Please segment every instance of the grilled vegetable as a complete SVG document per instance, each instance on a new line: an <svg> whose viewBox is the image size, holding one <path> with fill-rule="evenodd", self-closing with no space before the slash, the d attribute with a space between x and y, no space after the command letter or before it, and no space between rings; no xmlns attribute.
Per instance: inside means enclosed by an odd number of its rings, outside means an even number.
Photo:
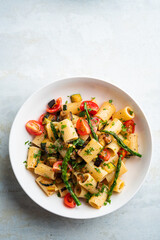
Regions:
<svg viewBox="0 0 160 240"><path fill-rule="evenodd" d="M91 121L90 115L89 115L86 102L84 102L84 109L86 112L88 123L89 125L94 139L98 141L98 138L95 132L94 131Z"/></svg>
<svg viewBox="0 0 160 240"><path fill-rule="evenodd" d="M109 192L108 190L108 194L107 201L110 202L110 198L113 192L113 190L116 185L120 170L121 166L121 156L120 154L118 161L116 169L115 177L113 182L111 186Z"/></svg>
<svg viewBox="0 0 160 240"><path fill-rule="evenodd" d="M78 102L82 101L82 98L80 94L74 94L70 96L71 102Z"/></svg>
<svg viewBox="0 0 160 240"><path fill-rule="evenodd" d="M116 139L119 146L120 146L125 150L131 153L131 155L136 155L134 156L142 157L142 155L141 154L136 152L132 150L127 146L126 146L122 140L118 137L116 133L115 133L111 131L103 130L101 131L111 135Z"/></svg>
<svg viewBox="0 0 160 240"><path fill-rule="evenodd" d="M55 103L56 103L55 99L52 99L48 104L49 108L52 108Z"/></svg>

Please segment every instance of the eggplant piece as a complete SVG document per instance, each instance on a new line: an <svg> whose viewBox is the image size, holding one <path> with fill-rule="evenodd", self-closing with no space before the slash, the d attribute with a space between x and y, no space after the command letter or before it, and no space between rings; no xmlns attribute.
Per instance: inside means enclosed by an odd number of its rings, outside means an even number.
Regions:
<svg viewBox="0 0 160 240"><path fill-rule="evenodd" d="M95 166L99 167L100 165L103 161L102 159L98 158L97 158L94 163Z"/></svg>
<svg viewBox="0 0 160 240"><path fill-rule="evenodd" d="M40 184L47 187L47 186L51 186L55 183L45 184L41 182L39 182Z"/></svg>
<svg viewBox="0 0 160 240"><path fill-rule="evenodd" d="M49 108L52 108L55 104L56 103L55 99L52 99L48 104Z"/></svg>

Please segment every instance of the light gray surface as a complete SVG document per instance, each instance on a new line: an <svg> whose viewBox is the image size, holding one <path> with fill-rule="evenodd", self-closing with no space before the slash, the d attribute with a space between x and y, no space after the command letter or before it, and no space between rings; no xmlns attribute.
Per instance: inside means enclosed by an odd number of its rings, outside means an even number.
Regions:
<svg viewBox="0 0 160 240"><path fill-rule="evenodd" d="M150 0L121 0L106 0L102 1L94 0L25 0L0 0L0 7L0 135L0 239L20 240L25 239L39 240L43 239L70 240L79 239L88 240L89 236L93 240L99 239L118 240L116 239L131 240L152 239L156 240L160 239L160 141L160 119L159 115L160 85L160 0ZM62 218L49 213L39 207L27 197L17 182L14 176L10 165L8 153L8 140L10 128L17 111L30 94L45 84L61 78L71 77L72 76L86 76L105 79L119 86L130 94L140 105L144 111L151 126L153 138L153 155L150 171L144 184L135 197L124 207L112 214L97 219L87 220L74 220Z"/></svg>

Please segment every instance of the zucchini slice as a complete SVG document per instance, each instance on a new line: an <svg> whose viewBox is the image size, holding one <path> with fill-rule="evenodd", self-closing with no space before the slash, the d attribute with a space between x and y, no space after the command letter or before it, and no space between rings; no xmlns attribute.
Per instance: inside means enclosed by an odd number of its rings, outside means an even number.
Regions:
<svg viewBox="0 0 160 240"><path fill-rule="evenodd" d="M70 97L72 104L74 102L78 102L82 101L82 98L80 94L74 94L70 96Z"/></svg>

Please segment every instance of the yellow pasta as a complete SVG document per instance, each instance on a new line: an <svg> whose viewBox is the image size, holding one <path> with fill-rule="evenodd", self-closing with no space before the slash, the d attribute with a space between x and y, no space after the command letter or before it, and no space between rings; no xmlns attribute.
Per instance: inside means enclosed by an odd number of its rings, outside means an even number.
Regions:
<svg viewBox="0 0 160 240"><path fill-rule="evenodd" d="M96 188L97 184L96 180L88 173L85 173L84 176L84 181L80 180L79 181L78 183L89 192L93 194L93 193L97 193L98 191Z"/></svg>
<svg viewBox="0 0 160 240"><path fill-rule="evenodd" d="M53 184L53 180L40 176L36 179L37 184L40 186L40 187L45 193L47 196L51 196L52 195L57 191L58 191L58 189L54 183Z"/></svg>
<svg viewBox="0 0 160 240"><path fill-rule="evenodd" d="M101 143L100 145L99 142L94 139L92 139L87 145L79 154L79 156L80 156L88 163L93 160L102 149Z"/></svg>
<svg viewBox="0 0 160 240"><path fill-rule="evenodd" d="M111 131L115 132L117 134L121 132L122 128L122 123L119 119L115 118L110 122L110 124L105 127L104 130Z"/></svg>
<svg viewBox="0 0 160 240"><path fill-rule="evenodd" d="M126 106L126 107L113 114L113 118L117 118L123 121L126 121L134 118L135 116L134 112L132 108L128 106Z"/></svg>
<svg viewBox="0 0 160 240"><path fill-rule="evenodd" d="M90 162L85 165L85 170L89 172L94 179L98 182L99 182L103 181L108 173L101 167L97 167L95 166L93 161Z"/></svg>
<svg viewBox="0 0 160 240"><path fill-rule="evenodd" d="M80 112L80 108L81 102L75 102L73 103L68 103L67 106L67 110L64 112L72 112L72 114L78 114Z"/></svg>
<svg viewBox="0 0 160 240"><path fill-rule="evenodd" d="M52 179L53 180L55 179L55 175L53 169L50 167L42 163L39 163L35 169L34 170L35 174L48 178Z"/></svg>
<svg viewBox="0 0 160 240"><path fill-rule="evenodd" d="M70 121L72 120L66 119L64 120L62 120L59 125L59 129L62 135L64 142L67 143L71 141L76 140L78 137L77 133L74 127L72 122Z"/></svg>
<svg viewBox="0 0 160 240"><path fill-rule="evenodd" d="M85 198L85 194L86 195L88 191L84 188L78 184L77 184L74 189L74 191L77 197L81 198Z"/></svg>
<svg viewBox="0 0 160 240"><path fill-rule="evenodd" d="M35 156L39 153L40 149L36 147L31 146L28 151L27 164L27 169L34 169L37 163L37 158Z"/></svg>
<svg viewBox="0 0 160 240"><path fill-rule="evenodd" d="M138 152L138 135L136 133L132 133L134 134L130 134L128 137L129 143L130 150L131 149L136 152Z"/></svg>
<svg viewBox="0 0 160 240"><path fill-rule="evenodd" d="M116 185L113 190L115 192L120 193L123 189L125 184L124 181L119 178L118 177Z"/></svg>
<svg viewBox="0 0 160 240"><path fill-rule="evenodd" d="M104 190L104 192L99 194L99 196L92 196L89 201L89 204L93 207L97 209L101 208L104 204L105 200L106 202L107 196L107 190Z"/></svg>
<svg viewBox="0 0 160 240"><path fill-rule="evenodd" d="M114 104L108 102L104 102L97 113L96 116L100 118L104 121L108 121L116 110L115 106L114 105Z"/></svg>

